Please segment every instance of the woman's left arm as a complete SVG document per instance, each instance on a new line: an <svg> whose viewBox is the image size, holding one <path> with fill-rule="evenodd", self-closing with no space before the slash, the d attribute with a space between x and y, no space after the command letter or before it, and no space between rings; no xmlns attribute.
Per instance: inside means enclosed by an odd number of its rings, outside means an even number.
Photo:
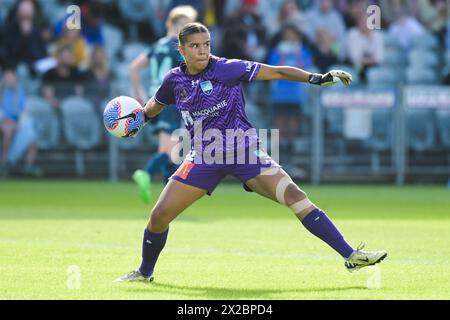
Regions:
<svg viewBox="0 0 450 320"><path fill-rule="evenodd" d="M348 86L352 81L352 75L344 71L338 70L333 70L325 74L321 74L313 73L308 72L299 68L292 67L286 66L274 66L263 64L262 63L260 69L256 77L256 80L285 80L299 82L308 82L312 84L324 86L325 85L333 85L341 81L341 82Z"/></svg>

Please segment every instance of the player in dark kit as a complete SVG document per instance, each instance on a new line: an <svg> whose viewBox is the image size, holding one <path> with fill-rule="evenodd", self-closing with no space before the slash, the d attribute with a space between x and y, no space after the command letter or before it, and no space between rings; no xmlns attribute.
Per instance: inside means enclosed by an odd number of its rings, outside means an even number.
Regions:
<svg viewBox="0 0 450 320"><path fill-rule="evenodd" d="M139 72L149 64L151 77L150 80L149 97L153 96L161 83L166 73L171 69L178 66L184 61L178 49L178 42L177 37L181 28L188 23L196 21L197 15L197 11L191 6L177 6L170 11L166 21L167 35L159 40L151 47L149 51L138 56L130 65L130 75L132 82L133 95L140 103L144 102L141 91L140 76ZM160 172L166 181L173 174L177 167L171 160L170 154L177 142L171 140L171 133L181 127L181 118L180 114L175 107L172 108L167 108L159 115L155 124L155 129L154 133L158 135L158 152L148 162L144 170L136 170L133 174L133 180L138 184L140 197L144 203L150 203L151 180L151 176Z"/></svg>
<svg viewBox="0 0 450 320"><path fill-rule="evenodd" d="M307 230L325 242L340 254L345 260L345 266L350 272L379 262L387 256L386 251L362 251L362 246L355 250L345 241L343 236L323 211L311 202L305 192L298 187L284 170L259 147L259 140L255 130L248 120L244 110L245 104L241 83L256 80L286 80L310 83L316 85L331 85L341 82L348 86L352 81L351 75L342 71L334 70L324 74L313 74L297 68L282 66L271 66L250 61L232 60L212 56L210 52L210 33L204 25L197 23L191 23L182 28L179 34L179 49L186 62L167 73L155 96L148 101L143 110L146 118L152 118L158 115L166 106L174 104L181 113L191 136L192 149L181 166L168 182L151 212L151 216L144 233L142 251L142 262L138 270L133 271L113 281L115 282L152 281L156 261L166 242L170 222L192 204L206 194L211 194L220 181L227 175L232 175L238 178L246 188L290 208ZM211 150L211 139L202 139L206 136L221 139L227 143L214 143L214 156ZM230 132L245 132L244 140L238 135L233 137ZM252 161L252 155L256 155L258 161Z"/></svg>

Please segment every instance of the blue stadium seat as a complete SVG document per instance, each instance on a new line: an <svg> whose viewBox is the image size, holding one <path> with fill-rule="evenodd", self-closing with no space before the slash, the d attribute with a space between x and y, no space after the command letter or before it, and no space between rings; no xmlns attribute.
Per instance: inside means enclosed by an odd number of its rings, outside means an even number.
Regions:
<svg viewBox="0 0 450 320"><path fill-rule="evenodd" d="M400 49L401 47L401 45L396 37L394 37L390 34L387 32L383 32L385 49L393 48L397 48Z"/></svg>
<svg viewBox="0 0 450 320"><path fill-rule="evenodd" d="M373 109L372 112L372 134L367 143L368 147L372 150L378 152L388 151L392 146L393 142L392 111L391 109Z"/></svg>
<svg viewBox="0 0 450 320"><path fill-rule="evenodd" d="M420 49L415 49L410 52L408 56L409 65L412 67L416 67L421 66L419 67L433 68L437 67L439 63L439 59L435 51Z"/></svg>
<svg viewBox="0 0 450 320"><path fill-rule="evenodd" d="M339 108L327 108L324 110L324 114L326 129L326 133L332 135L342 135L343 133L344 118L343 109Z"/></svg>
<svg viewBox="0 0 450 320"><path fill-rule="evenodd" d="M123 81L130 81L129 72L129 63L121 62L118 63L117 62L113 69L113 74L115 78L116 79L122 82Z"/></svg>
<svg viewBox="0 0 450 320"><path fill-rule="evenodd" d="M130 20L133 22L142 22L150 18L151 14L151 7L148 0L118 0L118 4L121 15L126 19Z"/></svg>
<svg viewBox="0 0 450 320"><path fill-rule="evenodd" d="M424 34L416 36L412 39L412 45L413 49L419 48L431 50L437 50L439 46L439 42L438 40L433 34L429 33L424 33Z"/></svg>
<svg viewBox="0 0 450 320"><path fill-rule="evenodd" d="M105 24L102 29L102 33L104 38L105 45L105 49L107 54L108 60L110 67L114 66L117 59L117 55L122 47L124 39L123 33L120 29L114 26L107 24Z"/></svg>
<svg viewBox="0 0 450 320"><path fill-rule="evenodd" d="M425 109L409 109L407 112L407 136L408 146L414 151L419 152L423 152L427 151L432 150L435 144L435 126L433 114L431 110Z"/></svg>
<svg viewBox="0 0 450 320"><path fill-rule="evenodd" d="M415 85L433 85L438 83L439 79L437 72L429 68L423 68L423 67L419 65L420 66L413 66L409 67L406 71L406 81L408 84Z"/></svg>
<svg viewBox="0 0 450 320"><path fill-rule="evenodd" d="M138 149L143 146L143 143L145 134L142 133L144 132L141 132L133 138L127 138L119 139L119 148L122 150L129 150ZM146 129L148 128L143 128Z"/></svg>
<svg viewBox="0 0 450 320"><path fill-rule="evenodd" d="M445 53L444 59L445 57L445 63L446 65L450 65L450 50L447 50Z"/></svg>
<svg viewBox="0 0 450 320"><path fill-rule="evenodd" d="M443 146L448 150L450 150L450 109L440 109L436 111L436 113L437 121L440 139Z"/></svg>
<svg viewBox="0 0 450 320"><path fill-rule="evenodd" d="M38 138L37 142L40 149L44 150L48 150L53 148L57 146L59 142L60 134L60 124L57 116L50 104L44 99L36 96L31 96L27 98L26 105L26 111L34 120L35 127Z"/></svg>
<svg viewBox="0 0 450 320"><path fill-rule="evenodd" d="M403 76L402 77L401 69L397 70L393 70L392 68L386 67L372 67L367 72L367 76L368 84L372 86L391 86L399 84L402 80Z"/></svg>
<svg viewBox="0 0 450 320"><path fill-rule="evenodd" d="M132 43L127 43L123 46L122 53L125 63L129 63L142 53L146 52L149 48L149 46L144 43L139 42L136 42Z"/></svg>
<svg viewBox="0 0 450 320"><path fill-rule="evenodd" d="M390 67L388 68L394 67L396 68L405 66L407 64L407 60L405 54L403 53L405 52L400 49L388 49L390 50L386 50L384 57L383 66Z"/></svg>
<svg viewBox="0 0 450 320"><path fill-rule="evenodd" d="M82 97L74 96L63 99L61 105L61 110L63 118L63 125L64 133L68 143L80 150L89 150L98 146L101 140L101 131L103 127L101 124L100 118L93 105L90 101Z"/></svg>

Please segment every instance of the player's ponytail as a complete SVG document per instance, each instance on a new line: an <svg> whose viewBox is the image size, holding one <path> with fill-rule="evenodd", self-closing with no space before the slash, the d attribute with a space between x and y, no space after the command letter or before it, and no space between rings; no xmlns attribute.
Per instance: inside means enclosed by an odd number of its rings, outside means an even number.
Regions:
<svg viewBox="0 0 450 320"><path fill-rule="evenodd" d="M179 45L182 46L185 44L189 35L197 33L209 33L209 32L208 28L204 25L200 23L196 22L192 23L189 23L184 26L180 31L178 37Z"/></svg>

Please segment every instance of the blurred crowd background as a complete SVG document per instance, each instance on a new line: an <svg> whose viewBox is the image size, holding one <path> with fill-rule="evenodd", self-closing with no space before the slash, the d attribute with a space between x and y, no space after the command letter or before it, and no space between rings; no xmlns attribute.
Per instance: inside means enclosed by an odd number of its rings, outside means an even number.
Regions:
<svg viewBox="0 0 450 320"><path fill-rule="evenodd" d="M101 114L106 103L112 97L123 94L130 95L129 63L165 33L165 20L171 8L188 3L199 11L199 20L211 29L213 55L258 61L276 65L290 65L321 73L337 68L353 73L356 87L369 88L382 84L399 91L409 85L442 86L443 91L450 83L450 7L446 0L191 0L16 0L0 0L0 176L71 177L127 177L131 171L141 166L156 147L156 140L150 128L136 140L118 142L118 149L111 147L111 141L101 123ZM361 179L391 180L406 167L395 165L396 160L418 166L417 174L423 179L446 180L450 174L450 132L449 99L444 96L441 110L428 109L406 118L404 154L397 155L398 144L396 111L400 103L380 117L373 112L356 115L344 109L332 108L318 115L314 108L321 108L320 95L309 86L283 81L275 81L268 83L254 83L245 88L249 118L259 128L280 128L280 161L294 176L312 179L310 163L313 159L322 163L320 175L326 179L346 180L361 165ZM380 26L374 30L369 29L367 7L377 5L380 9ZM67 21L74 18L68 9L72 4L80 7L81 29L67 29ZM346 125L361 126L364 121L371 124L369 131L359 136L346 133ZM150 72L142 73L143 84L148 84ZM386 141L385 145L372 136L378 132Z"/></svg>

